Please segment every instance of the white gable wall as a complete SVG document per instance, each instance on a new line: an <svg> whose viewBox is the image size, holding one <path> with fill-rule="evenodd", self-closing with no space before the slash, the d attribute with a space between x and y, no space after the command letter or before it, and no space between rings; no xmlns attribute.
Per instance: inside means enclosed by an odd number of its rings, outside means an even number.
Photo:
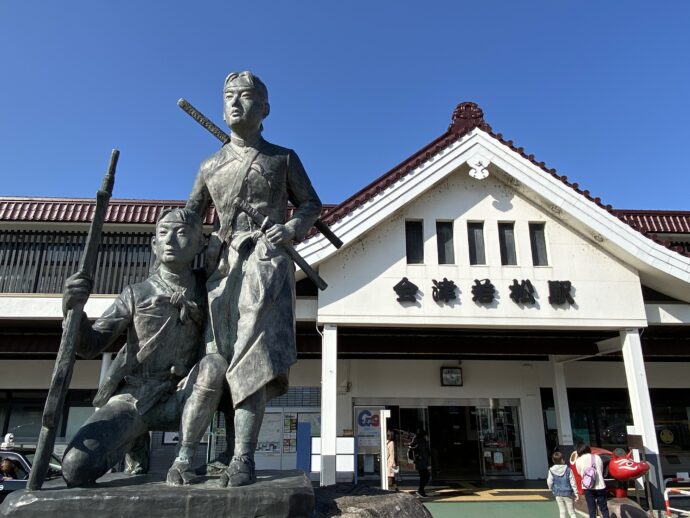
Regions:
<svg viewBox="0 0 690 518"><path fill-rule="evenodd" d="M399 210L390 218L320 264L319 272L329 285L328 289L319 295L319 321L355 325L411 325L416 326L565 327L614 328L647 326L638 273L624 265L594 243L568 228L493 175L482 181L469 177L464 166ZM405 220L424 220L425 260L423 265L407 265L405 251ZM436 220L454 222L455 265L437 265ZM533 267L528 229L528 222L546 222L549 267ZM467 245L467 221L483 221L487 266L470 266ZM514 220L518 266L501 266L497 223ZM548 280L568 280L572 282L575 305L557 307L548 303ZM509 297L512 279L530 279L537 291L537 305L519 307ZM459 301L452 304L437 304L431 297L432 279L441 280L445 276L460 287ZM488 306L473 303L471 291L474 279L489 278L497 290L496 302ZM399 304L392 288L405 276L419 287L421 295L416 304Z"/></svg>

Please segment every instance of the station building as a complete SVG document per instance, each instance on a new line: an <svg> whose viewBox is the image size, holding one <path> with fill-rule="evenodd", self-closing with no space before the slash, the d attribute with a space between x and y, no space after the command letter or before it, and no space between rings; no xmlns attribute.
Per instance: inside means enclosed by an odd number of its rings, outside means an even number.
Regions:
<svg viewBox="0 0 690 518"><path fill-rule="evenodd" d="M378 410L391 409L388 428L395 431L398 461L404 475L415 472L404 460L407 445L418 427L428 430L432 455L432 478L437 481L507 478L545 479L549 454L556 446L568 450L577 440L610 449L626 445L630 425L642 439L656 476L690 470L690 212L614 209L491 129L478 105L463 102L456 109L444 134L340 204L324 207L323 219L345 244L338 250L320 233L313 233L296 248L330 285L321 292L298 271L297 296L298 362L290 372L291 391L271 402L260 437L257 459L258 468L295 468L297 422L310 422L312 435L322 437L323 482L335 481L336 436L357 436L357 469L360 477L378 477ZM65 278L75 271L94 206L93 200L0 197L0 427L25 443L36 439L61 329L61 288ZM111 200L104 231L94 292L86 308L89 317L98 317L125 285L145 279L151 262L150 241L157 215L166 207L183 205L183 201ZM63 445L92 411L90 401L118 345L98 360L78 360L60 431ZM175 434L153 434L153 458L172 459ZM214 214L211 210L204 221L210 233Z"/></svg>

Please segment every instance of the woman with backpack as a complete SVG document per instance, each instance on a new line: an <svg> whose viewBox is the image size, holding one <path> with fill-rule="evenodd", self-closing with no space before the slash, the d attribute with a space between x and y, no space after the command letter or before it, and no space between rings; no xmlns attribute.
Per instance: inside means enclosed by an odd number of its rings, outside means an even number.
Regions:
<svg viewBox="0 0 690 518"><path fill-rule="evenodd" d="M592 453L590 447L583 443L577 445L577 459L575 462L575 466L581 478L581 484L587 504L589 515L590 518L597 518L597 506L603 518L610 518L606 497L607 492L603 474L603 463L600 457Z"/></svg>
<svg viewBox="0 0 690 518"><path fill-rule="evenodd" d="M579 497L574 475L569 465L565 464L562 454L557 450L552 456L553 465L549 470L547 480L547 485L554 495L559 509L559 513L560 518L576 518L576 514L574 508L574 503Z"/></svg>

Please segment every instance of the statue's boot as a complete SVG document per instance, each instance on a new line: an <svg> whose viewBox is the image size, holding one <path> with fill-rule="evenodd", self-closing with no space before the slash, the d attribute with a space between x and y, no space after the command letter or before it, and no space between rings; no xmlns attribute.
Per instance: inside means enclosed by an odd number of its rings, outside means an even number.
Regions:
<svg viewBox="0 0 690 518"><path fill-rule="evenodd" d="M131 475L136 475L148 473L150 465L150 436L148 432L138 437L134 442L131 448L125 455L125 472Z"/></svg>
<svg viewBox="0 0 690 518"><path fill-rule="evenodd" d="M181 459L178 457L174 462L167 474L166 481L167 484L173 486L177 486L190 485L197 475L191 470L191 462L187 459Z"/></svg>
<svg viewBox="0 0 690 518"><path fill-rule="evenodd" d="M192 394L185 404L181 420L180 439L180 452L168 472L166 479L166 484L175 486L188 485L196 477L196 473L192 470L191 465L197 446L210 423L221 395L221 391L203 386L195 382Z"/></svg>
<svg viewBox="0 0 690 518"><path fill-rule="evenodd" d="M219 476L227 469L232 457L232 452L230 448L228 448L213 459L209 463L198 468L195 472L199 475L214 476Z"/></svg>
<svg viewBox="0 0 690 518"><path fill-rule="evenodd" d="M240 457L234 457L225 471L221 476L220 481L221 487L237 487L249 485L256 482L255 462L250 458L245 456Z"/></svg>
<svg viewBox="0 0 690 518"><path fill-rule="evenodd" d="M259 431L262 423L266 405L265 390L263 387L240 403L235 409L234 422L235 440L234 455L228 467L223 474L220 481L221 486L238 487L253 484L256 480L254 453L256 449Z"/></svg>
<svg viewBox="0 0 690 518"><path fill-rule="evenodd" d="M224 393L218 408L224 413L224 421L226 433L225 438L226 446L225 450L219 453L216 457L206 464L199 467L196 471L197 475L214 476L220 476L228 467L233 456L235 436L233 420L234 416L234 410L229 395Z"/></svg>

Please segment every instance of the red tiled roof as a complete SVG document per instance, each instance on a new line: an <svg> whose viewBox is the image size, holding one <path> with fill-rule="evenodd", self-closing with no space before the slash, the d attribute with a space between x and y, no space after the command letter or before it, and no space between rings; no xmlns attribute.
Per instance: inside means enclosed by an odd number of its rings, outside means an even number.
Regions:
<svg viewBox="0 0 690 518"><path fill-rule="evenodd" d="M545 163L535 159L534 155L526 153L522 147L516 147L512 140L506 140L502 134L493 132L491 126L484 120L483 111L475 102L465 102L458 105L453 113L451 122L446 132L430 143L336 207L325 216L324 223L333 224L352 211L413 170L431 157L447 147L475 128L480 128L514 151L540 168L606 210L612 211L611 205L604 205L599 197L592 197L589 190L581 190L579 184L569 182L566 176L558 175L556 169L546 167Z"/></svg>
<svg viewBox="0 0 690 518"><path fill-rule="evenodd" d="M644 233L666 233L681 234L690 233L690 211L670 211L648 210L634 210L616 209L612 212L626 223Z"/></svg>
<svg viewBox="0 0 690 518"><path fill-rule="evenodd" d="M95 199L0 197L0 222L48 222L71 223L86 223L91 221L95 207ZM186 202L175 200L135 200L113 199L109 203L105 223L144 224L154 224L162 210L170 208L183 207ZM204 220L204 224L213 224L214 210L212 205L207 211ZM324 213L332 209L335 205L323 205ZM294 207L288 207L289 215Z"/></svg>
<svg viewBox="0 0 690 518"><path fill-rule="evenodd" d="M658 234L686 234L690 233L690 212L686 211L633 210L616 209L611 212L624 222L637 230L650 239L658 243L687 257L690 257L690 248L685 240L674 241L668 240L658 236Z"/></svg>
<svg viewBox="0 0 690 518"><path fill-rule="evenodd" d="M424 162L475 128L482 129L502 143L549 174L649 238L683 255L690 255L680 247L657 238L656 233L690 233L690 212L676 211L614 210L611 205L604 205L600 198L591 196L589 190L582 190L578 183L571 183L566 176L558 175L556 169L546 167L545 163L535 159L534 155L527 154L522 147L516 147L512 140L506 140L501 133L494 133L489 124L485 122L482 109L476 104L468 101L458 105L454 111L451 123L446 132L402 162L338 205L323 205L322 219L327 225L332 225L409 173ZM0 221L65 222L89 222L96 202L91 199L0 197ZM169 200L116 200L111 200L106 218L106 223L155 223L159 213L166 208L183 206L184 202ZM212 224L214 208L210 206L205 218L204 224ZM312 229L310 236L317 233L316 229Z"/></svg>
<svg viewBox="0 0 690 518"><path fill-rule="evenodd" d="M566 176L557 174L556 168L547 168L543 161L537 161L534 155L525 153L524 148L515 146L512 140L506 140L501 133L495 133L484 118L482 109L476 104L471 102L459 103L453 113L452 119L447 131L436 139L365 187L327 213L323 218L325 224L332 225L406 175L431 157L452 144L475 128L480 128L517 153L574 190L654 241L683 255L690 256L682 247L657 238L655 232L671 232L660 228L686 228L685 232L690 232L687 218L690 213L675 211L634 211L614 210L610 204L604 205L599 197L593 197L589 190L581 189L578 183L570 182ZM662 223L652 226L651 212ZM647 212L649 217L643 218L634 216ZM679 224L681 220L685 223L684 227Z"/></svg>
<svg viewBox="0 0 690 518"><path fill-rule="evenodd" d="M95 199L46 198L0 197L0 221L45 222L66 222L71 223L90 222L95 208ZM160 212L167 208L184 207L184 201L168 200L130 200L112 199L109 204L105 219L105 223L154 224ZM213 220L213 211L211 207L207 212L204 223L211 224Z"/></svg>

